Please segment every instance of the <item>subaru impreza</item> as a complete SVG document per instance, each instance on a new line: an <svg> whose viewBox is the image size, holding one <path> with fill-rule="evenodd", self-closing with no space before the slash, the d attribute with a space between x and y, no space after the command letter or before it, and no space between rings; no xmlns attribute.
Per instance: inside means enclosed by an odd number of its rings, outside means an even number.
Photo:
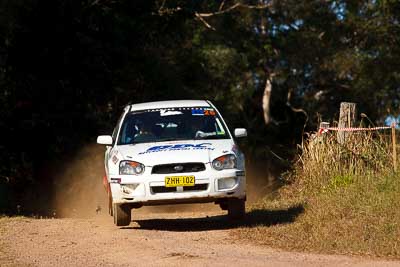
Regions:
<svg viewBox="0 0 400 267"><path fill-rule="evenodd" d="M105 155L105 174L103 181L108 197L109 212L117 226L125 226L131 224L131 210L150 205L164 205L186 203L199 203L214 202L227 212L230 219L241 219L245 214L246 188L245 159L234 139L248 135L245 128L235 128L232 134L217 109L210 101L200 100L178 100L135 104L126 106L111 135L102 135L97 137L97 143L106 146Z"/></svg>

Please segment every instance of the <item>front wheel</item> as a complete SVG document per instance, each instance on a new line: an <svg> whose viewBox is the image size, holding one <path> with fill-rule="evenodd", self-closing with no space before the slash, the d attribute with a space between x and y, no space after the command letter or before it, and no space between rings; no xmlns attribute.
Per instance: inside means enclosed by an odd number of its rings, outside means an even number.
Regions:
<svg viewBox="0 0 400 267"><path fill-rule="evenodd" d="M131 208L128 206L130 205L122 204L113 204L113 210L114 224L117 226L126 226L130 224L131 220Z"/></svg>
<svg viewBox="0 0 400 267"><path fill-rule="evenodd" d="M244 218L245 216L245 200L243 199L232 199L227 202L227 206L228 214L229 219L234 220L239 220Z"/></svg>

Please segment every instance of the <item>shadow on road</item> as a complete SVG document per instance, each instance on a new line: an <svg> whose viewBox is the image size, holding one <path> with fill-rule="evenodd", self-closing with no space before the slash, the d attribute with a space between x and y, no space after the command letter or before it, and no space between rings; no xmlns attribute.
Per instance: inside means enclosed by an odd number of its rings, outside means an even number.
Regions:
<svg viewBox="0 0 400 267"><path fill-rule="evenodd" d="M304 210L303 206L295 206L288 209L280 210L264 210L260 209L251 211L247 213L245 219L240 221L232 221L228 220L227 216L220 215L201 218L188 218L166 219L153 219L137 220L135 221L140 227L124 227L120 229L133 229L137 228L141 229L150 230L175 231L179 232L190 231L203 231L214 230L231 229L239 227L271 226L273 225L291 223L295 221L296 219Z"/></svg>

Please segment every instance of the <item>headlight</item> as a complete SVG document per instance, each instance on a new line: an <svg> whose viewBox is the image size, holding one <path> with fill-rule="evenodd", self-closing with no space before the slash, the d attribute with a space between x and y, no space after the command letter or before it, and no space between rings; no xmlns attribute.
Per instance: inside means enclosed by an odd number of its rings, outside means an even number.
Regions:
<svg viewBox="0 0 400 267"><path fill-rule="evenodd" d="M145 167L143 164L133 161L121 161L119 165L119 174L122 175L139 175L143 173L145 169Z"/></svg>
<svg viewBox="0 0 400 267"><path fill-rule="evenodd" d="M227 155L221 156L213 160L212 165L213 168L217 170L230 169L236 168L236 159L235 155L231 154L229 154Z"/></svg>

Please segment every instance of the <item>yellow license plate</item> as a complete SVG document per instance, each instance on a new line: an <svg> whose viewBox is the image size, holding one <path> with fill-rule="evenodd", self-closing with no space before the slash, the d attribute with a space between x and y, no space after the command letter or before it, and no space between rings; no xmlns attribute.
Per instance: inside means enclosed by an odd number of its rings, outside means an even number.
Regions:
<svg viewBox="0 0 400 267"><path fill-rule="evenodd" d="M166 177L165 178L165 186L168 187L187 186L194 186L195 184L195 177L193 176L168 176Z"/></svg>

